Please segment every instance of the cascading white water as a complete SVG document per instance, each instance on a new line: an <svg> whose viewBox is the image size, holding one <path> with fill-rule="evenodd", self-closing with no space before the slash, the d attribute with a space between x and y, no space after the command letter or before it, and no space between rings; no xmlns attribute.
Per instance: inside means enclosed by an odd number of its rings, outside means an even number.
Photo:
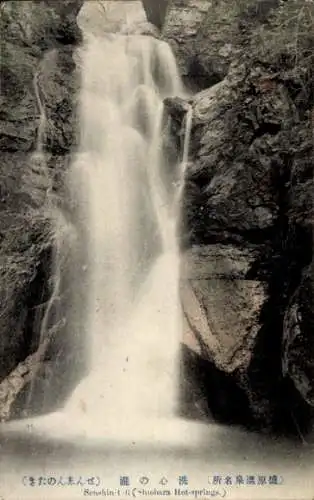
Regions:
<svg viewBox="0 0 314 500"><path fill-rule="evenodd" d="M177 401L178 354L181 334L178 292L178 276L179 260L176 239L176 225L178 213L178 190L171 195L165 184L173 177L173 173L166 172L163 148L163 101L165 97L183 94L183 89L173 54L166 43L150 37L135 35L112 35L101 38L89 35L81 54L83 78L81 96L81 146L78 158L72 168L70 179L82 194L80 216L84 220L88 251L85 281L85 295L87 310L84 320L91 344L91 368L89 376L77 387L66 407L67 412L114 422L127 410L129 419L173 418ZM187 120L187 130L182 164L186 163L191 119L190 114ZM183 169L173 164L179 178L177 185L182 186Z"/></svg>

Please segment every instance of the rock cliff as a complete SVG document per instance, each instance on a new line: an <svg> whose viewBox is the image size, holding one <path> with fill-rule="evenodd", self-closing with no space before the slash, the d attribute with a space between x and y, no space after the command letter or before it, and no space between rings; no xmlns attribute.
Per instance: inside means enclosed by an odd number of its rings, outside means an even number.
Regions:
<svg viewBox="0 0 314 500"><path fill-rule="evenodd" d="M147 20L158 28L161 29L164 23L167 10L169 8L170 2L169 0L141 0L146 14Z"/></svg>
<svg viewBox="0 0 314 500"><path fill-rule="evenodd" d="M244 423L259 427L302 433L310 427L313 414L314 371L312 230L313 226L313 122L314 3L305 1L245 0L237 2L217 1L174 0L166 18L163 36L172 44L189 88L197 91L190 101L193 108L193 123L189 163L186 174L182 221L182 248L185 255L182 266L181 296L186 321L184 359L187 384L195 384L195 376L188 367L190 362L202 367L203 390L195 404L205 404L219 419ZM184 119L186 103L169 99L166 104L173 121L174 134L180 135Z"/></svg>
<svg viewBox="0 0 314 500"><path fill-rule="evenodd" d="M59 180L60 172L65 171L70 155L77 143L77 132L75 124L76 96L79 80L73 58L73 51L81 40L81 34L75 19L84 0L69 0L58 2L49 0L20 2L8 1L0 2L1 60L1 117L0 148L1 152L0 181L0 275L0 332L0 382L21 362L36 352L42 342L40 328L52 291L51 275L52 257L56 244L55 223L58 216ZM10 395L0 383L0 416L6 419ZM27 376L26 368L23 373Z"/></svg>

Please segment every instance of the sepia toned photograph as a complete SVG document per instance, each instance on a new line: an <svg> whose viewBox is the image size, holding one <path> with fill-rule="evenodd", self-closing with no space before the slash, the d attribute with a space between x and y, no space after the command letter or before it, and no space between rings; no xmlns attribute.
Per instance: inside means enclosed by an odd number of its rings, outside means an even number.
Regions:
<svg viewBox="0 0 314 500"><path fill-rule="evenodd" d="M314 0L0 0L0 500L78 500L84 498L198 500L314 500L314 272L313 255L314 195Z"/></svg>

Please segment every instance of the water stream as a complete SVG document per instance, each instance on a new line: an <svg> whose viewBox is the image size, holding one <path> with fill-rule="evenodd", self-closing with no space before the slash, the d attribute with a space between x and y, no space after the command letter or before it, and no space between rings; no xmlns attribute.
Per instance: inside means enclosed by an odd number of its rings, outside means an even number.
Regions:
<svg viewBox="0 0 314 500"><path fill-rule="evenodd" d="M179 165L185 163L188 152L188 140L185 141L183 156L176 164L168 166L172 171L166 172L164 150L164 97L182 94L183 90L173 54L166 43L150 37L135 35L128 36L118 35L102 38L89 35L81 55L83 78L81 101L81 137L80 160L73 165L71 176L81 178L86 190L85 212L80 214L85 218L88 249L86 287L87 314L85 319L91 347L90 360L91 366L90 375L78 386L66 407L66 411L95 419L95 407L102 420L116 422L117 416L127 408L129 419L170 418L174 416L177 398L178 354L181 333L178 294L178 272L179 262L176 231L179 201L176 191L182 187L184 170ZM172 190L165 184L176 176L178 180ZM186 133L188 139L191 122L189 118Z"/></svg>
<svg viewBox="0 0 314 500"><path fill-rule="evenodd" d="M40 332L42 340L48 335L54 315L49 312L64 290L70 287L71 291L66 296L67 322L63 326L64 342L71 340L70 361L74 366L68 366L68 381L63 373L67 362L55 357L54 378L46 382L40 400L51 401L57 396L53 381L59 379L56 389L66 393L66 385L73 386L73 375L83 378L60 411L36 419L36 427L42 431L54 432L68 439L81 433L88 437L97 435L121 441L137 426L137 438L150 442L158 424L158 436L166 440L173 432L172 425L177 413L179 373L179 351L182 332L179 295L179 254L177 242L177 229L192 120L191 110L187 113L182 150L176 158L168 156L169 132L168 121L163 102L166 97L185 95L174 56L168 44L151 36L124 34L133 21L127 10L120 32L101 36L85 32L85 42L76 55L82 76L80 96L80 146L67 177L67 187L72 207L71 224L67 213L57 210L59 225L55 258L55 281ZM35 88L41 114L38 154L43 157L42 137L45 132L45 114L35 78ZM35 386L32 382L27 397L27 407L38 404ZM68 242L63 230L63 220L66 228L76 227L75 241L71 229ZM79 357L88 358L88 370ZM26 419L18 426L29 425L32 419ZM126 418L116 424L126 411ZM81 366L85 373L78 374Z"/></svg>

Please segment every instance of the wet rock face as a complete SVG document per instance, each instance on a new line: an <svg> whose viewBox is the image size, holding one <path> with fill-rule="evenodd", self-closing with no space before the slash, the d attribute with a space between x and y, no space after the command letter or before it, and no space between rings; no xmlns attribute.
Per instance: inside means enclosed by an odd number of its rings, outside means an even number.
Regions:
<svg viewBox="0 0 314 500"><path fill-rule="evenodd" d="M172 0L169 5L165 18L162 30L163 38L170 43L176 55L181 74L186 84L193 88L195 87L193 77L197 77L199 83L195 88L205 88L211 84L207 74L199 64L199 56L200 58L199 46L196 50L196 41L199 30L206 16L211 3L207 0ZM209 46L206 50L209 51Z"/></svg>
<svg viewBox="0 0 314 500"><path fill-rule="evenodd" d="M162 28L165 18L167 10L169 6L170 0L142 0L142 2L148 21L160 29Z"/></svg>
<svg viewBox="0 0 314 500"><path fill-rule="evenodd" d="M2 159L0 170L0 248L1 275L0 280L0 380L4 379L17 365L39 347L39 325L45 309L44 305L50 296L51 261L54 244L54 213L50 197L58 187L55 180L59 176L54 170L66 168L66 159L78 142L75 124L76 92L79 84L77 71L73 59L73 51L82 39L75 20L84 0L68 0L61 2L45 0L26 2L6 1L0 3L1 57L1 78L0 147ZM42 152L38 147L40 141Z"/></svg>
<svg viewBox="0 0 314 500"><path fill-rule="evenodd" d="M172 0L167 12L163 27L163 36L171 45L176 53L183 76L190 87L197 90L206 88L220 81L227 75L231 63L236 60L245 59L253 54L262 59L266 56L268 63L281 54L281 49L285 44L288 50L286 56L291 59L297 48L293 45L295 40L296 26L294 22L297 16L305 29L302 33L303 38L311 30L309 10L313 7L305 0L288 0L284 1L274 0L241 0L231 3L227 0Z"/></svg>
<svg viewBox="0 0 314 500"><path fill-rule="evenodd" d="M1 27L2 31L1 44L2 61L1 66L1 86L2 90L1 115L1 130L0 143L2 151L29 151L36 148L37 133L40 119L40 110L36 93L34 77L38 75L38 85L39 97L45 105L52 106L51 94L56 90L53 85L62 87L65 95L67 86L71 81L71 75L75 66L72 59L73 45L79 43L81 36L75 21L77 12L83 1L73 1L54 3L47 1L18 3L13 1L6 1L1 4ZM52 63L50 51L55 51L55 59ZM45 78L48 83L44 89L41 80ZM49 92L45 101L45 91ZM60 121L66 121L63 115ZM50 70L49 80L47 74ZM57 103L61 105L58 98Z"/></svg>
<svg viewBox="0 0 314 500"><path fill-rule="evenodd" d="M192 101L193 121L190 156L182 205L182 240L183 262L181 293L185 319L184 342L195 354L210 364L210 372L227 374L234 387L244 392L242 422L299 433L309 428L313 416L314 358L312 273L313 189L313 83L314 5L304 0L280 2L270 1L237 2L237 8L225 2L201 2L209 9L190 41L190 27L181 28L181 43L177 53L186 66L188 78L198 81L189 68L192 51L201 66L201 88L205 69L208 87L195 95ZM173 117L173 134L180 134L186 105L177 99L166 102L168 111ZM175 2L164 27L171 41L171 20L176 16L175 30L189 10L188 2ZM306 28L297 40L297 48L292 48L295 33L294 16L299 16ZM227 410L232 416L233 406L231 402ZM214 397L213 408L219 419ZM230 50L221 50L226 43Z"/></svg>
<svg viewBox="0 0 314 500"><path fill-rule="evenodd" d="M313 264L312 264L304 270L300 285L297 288L286 311L284 321L283 350L283 372L290 377L296 388L303 398L310 406L314 406L314 391L313 382L314 378L313 365L314 352L313 333L313 275Z"/></svg>

